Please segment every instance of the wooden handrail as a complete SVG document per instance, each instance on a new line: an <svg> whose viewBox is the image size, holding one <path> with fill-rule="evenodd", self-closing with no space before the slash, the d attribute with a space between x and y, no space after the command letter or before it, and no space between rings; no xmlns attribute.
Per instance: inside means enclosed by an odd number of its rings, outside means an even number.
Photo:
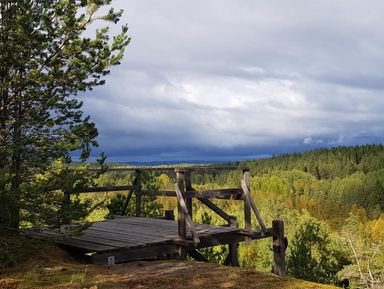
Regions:
<svg viewBox="0 0 384 289"><path fill-rule="evenodd" d="M126 172L133 171L174 171L178 172L191 171L202 171L223 170L249 170L249 168L247 167L231 166L184 166L186 167L180 166L173 166L171 167L139 167L117 168L109 168L108 167L107 172L119 172L128 171ZM90 168L89 171L98 171L98 169L94 168Z"/></svg>
<svg viewBox="0 0 384 289"><path fill-rule="evenodd" d="M218 206L208 199L197 198L197 199L213 211L230 224L232 217L229 215L221 209Z"/></svg>
<svg viewBox="0 0 384 289"><path fill-rule="evenodd" d="M185 196L191 198L210 198L225 199L240 200L244 200L243 192L241 188L230 188L226 189L220 189L208 190L196 191L194 190L185 192ZM154 191L142 190L136 194L140 195L155 196L176 197L175 191L164 190Z"/></svg>

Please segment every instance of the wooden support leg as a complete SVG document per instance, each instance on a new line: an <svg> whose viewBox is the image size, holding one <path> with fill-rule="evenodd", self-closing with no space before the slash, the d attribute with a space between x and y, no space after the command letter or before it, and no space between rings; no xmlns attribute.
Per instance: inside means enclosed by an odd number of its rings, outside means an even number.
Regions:
<svg viewBox="0 0 384 289"><path fill-rule="evenodd" d="M141 194L140 196L141 190L141 172L140 170L136 170L136 179L137 192L140 194L135 194L136 198L136 217L140 217L141 215Z"/></svg>
<svg viewBox="0 0 384 289"><path fill-rule="evenodd" d="M166 220L175 220L174 210L173 212L173 210L165 210L164 214L165 212L165 215L164 216Z"/></svg>
<svg viewBox="0 0 384 289"><path fill-rule="evenodd" d="M279 220L273 220L272 225L274 231L273 244L274 261L273 272L275 274L282 277L286 276L286 272L287 270L286 268L285 253L287 245L287 240L284 236L284 226L283 221Z"/></svg>
<svg viewBox="0 0 384 289"><path fill-rule="evenodd" d="M235 267L239 267L238 256L238 242L233 242L229 244L229 249L228 256L230 261L230 265ZM231 217L230 220L230 226L233 227L238 227L238 225L237 221L235 217Z"/></svg>
<svg viewBox="0 0 384 289"><path fill-rule="evenodd" d="M191 172L189 171L185 171L184 176L185 174L185 190L187 191L191 191L193 190L192 186L191 177ZM193 213L192 198L190 197L186 197L185 201L187 206L188 211L191 218L192 220L193 218Z"/></svg>
<svg viewBox="0 0 384 289"><path fill-rule="evenodd" d="M185 247L183 246L179 246L178 249L178 259L182 260L186 260L187 258L187 252Z"/></svg>

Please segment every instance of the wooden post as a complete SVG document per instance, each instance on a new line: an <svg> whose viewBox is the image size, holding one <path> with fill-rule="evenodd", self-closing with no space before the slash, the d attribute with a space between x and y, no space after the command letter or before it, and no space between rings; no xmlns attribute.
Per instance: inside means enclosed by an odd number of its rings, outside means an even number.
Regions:
<svg viewBox="0 0 384 289"><path fill-rule="evenodd" d="M186 240L186 215L180 201L178 199L178 235L181 240ZM176 175L177 185L181 193L183 199L185 200L185 178L184 171L176 171ZM179 255L180 259L185 260L187 256L187 252L184 246L180 246L179 249Z"/></svg>
<svg viewBox="0 0 384 289"><path fill-rule="evenodd" d="M165 212L165 215L164 216L166 220L175 220L174 210L173 212L173 210L165 210L164 214Z"/></svg>
<svg viewBox="0 0 384 289"><path fill-rule="evenodd" d="M251 221L251 206L247 198L245 198L244 203L244 219L245 227L247 230L251 230L252 226ZM249 191L250 191L250 180L249 171L250 170L247 169L243 170L243 179ZM252 242L251 238L247 237L245 241L247 245L250 245Z"/></svg>
<svg viewBox="0 0 384 289"><path fill-rule="evenodd" d="M230 262L231 266L238 267L240 266L238 260L238 242L233 242L229 244L229 253ZM234 227L237 228L238 226L238 224L236 218L231 216L229 224L230 224L230 227Z"/></svg>
<svg viewBox="0 0 384 289"><path fill-rule="evenodd" d="M191 191L193 190L192 186L191 177L191 172L189 171L185 171L184 176L185 174L185 185L186 191ZM192 198L190 197L186 197L186 204L189 214L191 218L192 219L193 219L192 210Z"/></svg>
<svg viewBox="0 0 384 289"><path fill-rule="evenodd" d="M272 272L277 275L282 277L286 276L286 272L287 270L286 268L285 253L287 245L287 240L284 236L284 225L282 220L273 220L272 225L274 232L273 243L274 263Z"/></svg>
<svg viewBox="0 0 384 289"><path fill-rule="evenodd" d="M142 197L140 193L141 193L141 171L139 170L137 170L135 171L136 175L136 184L137 188L135 192L136 200L136 217L140 217L141 215L141 199Z"/></svg>

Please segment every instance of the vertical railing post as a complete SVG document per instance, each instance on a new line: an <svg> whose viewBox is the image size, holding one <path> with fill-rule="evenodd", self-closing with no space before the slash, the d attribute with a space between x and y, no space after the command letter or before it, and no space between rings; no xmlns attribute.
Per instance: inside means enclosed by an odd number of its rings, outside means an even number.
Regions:
<svg viewBox="0 0 384 289"><path fill-rule="evenodd" d="M245 198L244 203L244 219L245 229L250 230L251 230L252 226L251 221L251 206L247 198ZM243 172L243 179L249 191L250 191L250 180L249 169L244 169ZM247 237L246 239L246 243L247 245L251 244L251 238Z"/></svg>
<svg viewBox="0 0 384 289"><path fill-rule="evenodd" d="M141 207L142 201L141 190L142 186L141 179L142 175L140 170L136 170L135 172L136 176L136 187L137 187L135 191L136 201L136 217L140 217L141 215Z"/></svg>
<svg viewBox="0 0 384 289"><path fill-rule="evenodd" d="M191 171L185 171L184 176L185 174L185 185L186 191L191 191L193 190L192 186L191 175ZM188 196L186 196L186 205L190 216L193 221L192 208L192 197Z"/></svg>
<svg viewBox="0 0 384 289"><path fill-rule="evenodd" d="M230 262L231 266L238 267L240 266L238 260L238 242L231 242L233 243L229 243L229 250ZM236 218L231 216L229 224L231 228L232 227L237 228L238 226L238 224Z"/></svg>
<svg viewBox="0 0 384 289"><path fill-rule="evenodd" d="M178 235L181 240L186 240L186 215L184 210L181 205L180 201L178 199ZM177 185L180 191L182 196L185 201L185 178L184 171L180 170L176 170L176 175ZM182 259L186 259L186 252L187 254L185 247L181 245L179 248L179 257Z"/></svg>
<svg viewBox="0 0 384 289"><path fill-rule="evenodd" d="M284 225L282 220L273 220L272 225L274 231L273 244L274 263L273 268L273 273L277 275L282 277L286 276L286 270L287 272L286 266L285 253L287 245L287 240L284 236Z"/></svg>

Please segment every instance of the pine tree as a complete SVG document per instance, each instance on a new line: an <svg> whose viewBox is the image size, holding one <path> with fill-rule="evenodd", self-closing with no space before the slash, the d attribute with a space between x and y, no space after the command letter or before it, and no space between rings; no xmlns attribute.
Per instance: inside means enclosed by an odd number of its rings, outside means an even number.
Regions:
<svg viewBox="0 0 384 289"><path fill-rule="evenodd" d="M23 184L29 181L33 174L43 171L55 158L68 158L70 151L81 149L81 157L84 161L89 155L91 146L96 144L97 129L88 116L84 116L81 110L82 102L76 99L77 92L90 90L96 86L104 84L103 76L109 73L108 67L118 64L123 56L124 49L129 42L127 27L123 25L121 33L111 39L107 27L99 28L93 37L88 37L89 33L85 33L91 24L97 21L117 23L123 11L115 12L112 8L105 14L100 14L100 8L109 6L112 0L0 0L0 215L0 224L17 228L19 224L20 201Z"/></svg>

